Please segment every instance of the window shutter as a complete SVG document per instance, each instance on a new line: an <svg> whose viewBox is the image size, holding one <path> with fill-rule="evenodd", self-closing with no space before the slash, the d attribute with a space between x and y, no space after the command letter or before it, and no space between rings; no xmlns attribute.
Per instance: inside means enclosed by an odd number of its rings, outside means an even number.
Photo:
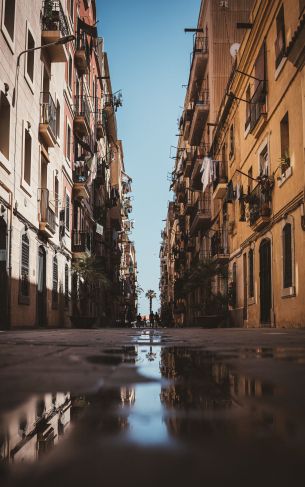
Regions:
<svg viewBox="0 0 305 487"><path fill-rule="evenodd" d="M29 296L29 257L30 253L29 244L29 239L27 234L23 234L22 237L22 248L21 253L22 251L21 260L21 294L24 296Z"/></svg>
<svg viewBox="0 0 305 487"><path fill-rule="evenodd" d="M70 228L70 198L68 194L66 194L66 199L65 216L65 225L67 230L71 229Z"/></svg>
<svg viewBox="0 0 305 487"><path fill-rule="evenodd" d="M283 232L283 238L284 250L283 248L284 263L283 261L284 267L283 271L284 277L284 288L288 288L292 286L292 239L291 224L287 223L284 227Z"/></svg>

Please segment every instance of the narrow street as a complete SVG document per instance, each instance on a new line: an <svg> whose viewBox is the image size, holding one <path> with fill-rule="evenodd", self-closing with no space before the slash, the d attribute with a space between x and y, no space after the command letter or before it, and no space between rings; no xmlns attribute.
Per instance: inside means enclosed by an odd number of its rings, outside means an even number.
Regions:
<svg viewBox="0 0 305 487"><path fill-rule="evenodd" d="M305 379L305 330L241 329L220 330L186 329L135 329L74 330L14 331L0 333L1 481L2 486L36 485L53 486L89 486L186 485L298 485L303 476L305 437L304 433Z"/></svg>

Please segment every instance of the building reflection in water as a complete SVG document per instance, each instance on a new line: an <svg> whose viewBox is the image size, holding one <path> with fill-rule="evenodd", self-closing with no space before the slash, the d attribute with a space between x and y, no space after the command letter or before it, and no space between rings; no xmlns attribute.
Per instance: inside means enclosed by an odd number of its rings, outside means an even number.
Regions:
<svg viewBox="0 0 305 487"><path fill-rule="evenodd" d="M33 396L26 402L12 411L2 416L0 430L0 449L1 461L7 463L33 462L40 458L55 446L65 434L69 428L70 422L71 399L69 393L54 393L41 396Z"/></svg>

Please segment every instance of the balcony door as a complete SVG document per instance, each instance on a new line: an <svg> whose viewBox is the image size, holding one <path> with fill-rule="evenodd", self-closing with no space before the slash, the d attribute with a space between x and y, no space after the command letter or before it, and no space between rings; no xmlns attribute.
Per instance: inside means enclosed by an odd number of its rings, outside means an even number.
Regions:
<svg viewBox="0 0 305 487"><path fill-rule="evenodd" d="M0 216L0 311L1 309L0 318L0 329L4 329L8 328L8 287L7 264L7 225L4 219Z"/></svg>
<svg viewBox="0 0 305 487"><path fill-rule="evenodd" d="M271 268L271 241L268 239L263 239L260 245L259 253L260 255L260 321L262 325L270 325L271 321L272 297L272 291Z"/></svg>
<svg viewBox="0 0 305 487"><path fill-rule="evenodd" d="M42 327L46 325L47 318L46 313L46 252L43 246L40 246L38 250L38 267L37 290L37 326Z"/></svg>

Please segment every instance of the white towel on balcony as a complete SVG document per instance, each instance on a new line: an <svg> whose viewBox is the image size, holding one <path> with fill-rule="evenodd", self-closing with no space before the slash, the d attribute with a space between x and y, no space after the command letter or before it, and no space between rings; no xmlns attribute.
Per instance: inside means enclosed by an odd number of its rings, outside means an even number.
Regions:
<svg viewBox="0 0 305 487"><path fill-rule="evenodd" d="M207 187L211 182L211 172L212 174L211 167L212 162L211 158L207 157L204 157L201 168L200 172L202 172L202 173L201 181L203 186L202 188L203 193Z"/></svg>

